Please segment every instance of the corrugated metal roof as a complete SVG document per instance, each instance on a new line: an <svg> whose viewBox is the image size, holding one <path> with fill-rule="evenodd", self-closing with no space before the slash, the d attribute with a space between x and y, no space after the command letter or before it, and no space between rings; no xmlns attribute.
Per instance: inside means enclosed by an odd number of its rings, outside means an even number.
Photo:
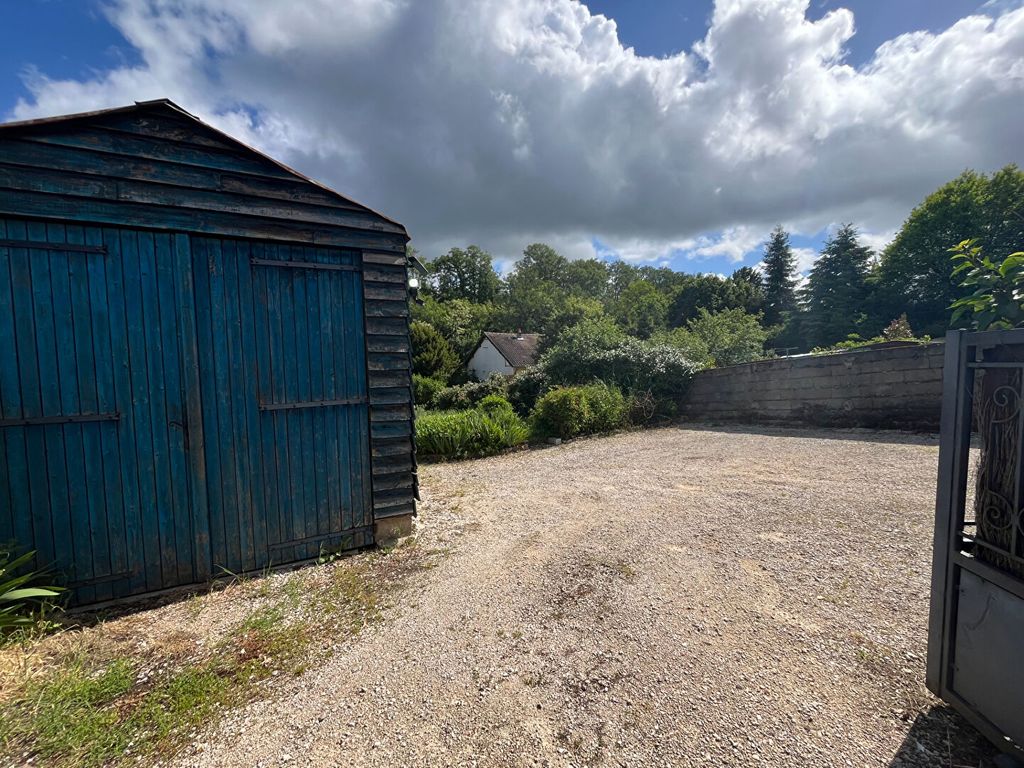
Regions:
<svg viewBox="0 0 1024 768"><path fill-rule="evenodd" d="M491 342L497 350L513 368L520 368L535 364L538 356L538 349L542 336L538 334L526 334L491 332L484 332L484 337Z"/></svg>
<svg viewBox="0 0 1024 768"><path fill-rule="evenodd" d="M299 179L317 187L347 203L358 206L384 220L404 229L403 225L387 216L303 174L196 117L168 98L136 102L131 105L79 113L0 123L0 135L54 125L64 124L76 121L83 121L98 117L159 109L175 112L177 116L187 118L207 130L251 153L257 155Z"/></svg>

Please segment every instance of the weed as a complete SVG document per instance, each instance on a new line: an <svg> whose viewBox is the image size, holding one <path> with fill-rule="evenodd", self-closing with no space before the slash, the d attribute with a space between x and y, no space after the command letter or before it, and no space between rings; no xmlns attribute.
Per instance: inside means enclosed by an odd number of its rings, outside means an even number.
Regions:
<svg viewBox="0 0 1024 768"><path fill-rule="evenodd" d="M50 667L41 677L24 676L12 684L5 681L5 696L0 702L0 753L28 757L56 766L92 766L121 764L129 760L148 762L172 754L186 734L210 723L223 711L251 700L258 692L257 683L277 673L299 674L333 649L339 639L355 635L365 626L382 618L387 595L407 575L418 570L427 554L412 544L397 547L391 555L370 555L334 564L318 573L295 574L282 580L266 579L241 593L241 597L259 596L261 603L196 657L159 644L152 646L156 654L143 663L130 657L137 647L131 640L98 654L80 649L47 660ZM206 608L206 595L191 596L184 612L194 618ZM24 639L28 655L35 640ZM236 584L246 579L228 574Z"/></svg>
<svg viewBox="0 0 1024 768"><path fill-rule="evenodd" d="M0 732L5 743L31 734L35 754L47 758L70 758L84 765L100 765L110 757L121 754L129 742L127 735L119 726L120 716L113 702L132 688L135 682L134 666L127 659L118 659L102 669L92 670L84 659L76 659L41 681L29 684L20 705L13 711L5 710L0 718Z"/></svg>

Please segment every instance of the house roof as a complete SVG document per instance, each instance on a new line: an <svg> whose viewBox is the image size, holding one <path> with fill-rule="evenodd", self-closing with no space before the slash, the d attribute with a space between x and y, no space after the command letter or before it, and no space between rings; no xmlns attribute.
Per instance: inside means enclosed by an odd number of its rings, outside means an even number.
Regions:
<svg viewBox="0 0 1024 768"><path fill-rule="evenodd" d="M538 356L538 349L542 336L538 334L526 334L491 332L484 332L484 336L506 360L514 368L520 368L535 364Z"/></svg>
<svg viewBox="0 0 1024 768"><path fill-rule="evenodd" d="M300 180L315 186L346 203L357 207L399 228L405 233L404 227L400 223L369 207L352 199L301 173L201 120L169 99L164 98L145 101L138 101L131 105L85 112L4 123L0 123L0 136L47 129L52 126L61 126L78 122L87 122L96 118L125 114L162 112L194 123L197 129L211 133L249 153L260 157Z"/></svg>

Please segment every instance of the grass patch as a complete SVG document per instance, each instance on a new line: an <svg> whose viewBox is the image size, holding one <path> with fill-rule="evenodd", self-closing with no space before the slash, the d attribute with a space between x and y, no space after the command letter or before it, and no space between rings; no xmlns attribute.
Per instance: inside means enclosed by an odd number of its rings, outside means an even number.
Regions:
<svg viewBox="0 0 1024 768"><path fill-rule="evenodd" d="M390 594L406 574L418 570L425 555L412 543L387 554L370 554L280 577L238 584L231 595L215 594L190 599L181 606L180 616L196 618L207 609L204 600L237 600L253 605L211 642L184 644L189 653L165 651L156 643L146 652L139 652L138 636L128 636L111 645L81 643L78 651L32 655L35 672L30 675L27 668L16 681L6 674L0 699L0 753L13 762L22 763L30 757L53 766L99 766L162 758L174 753L185 739L227 710L252 700L266 689L258 684L275 675L299 674L316 661L325 659L339 642L381 618ZM35 651L26 645L26 659Z"/></svg>

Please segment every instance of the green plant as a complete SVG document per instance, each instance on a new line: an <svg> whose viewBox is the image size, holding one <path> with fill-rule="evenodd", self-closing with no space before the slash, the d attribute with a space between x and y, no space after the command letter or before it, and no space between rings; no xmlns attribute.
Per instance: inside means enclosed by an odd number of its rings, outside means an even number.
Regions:
<svg viewBox="0 0 1024 768"><path fill-rule="evenodd" d="M29 571L16 576L17 571L30 563L36 554L34 550L11 560L11 552L0 552L0 634L36 626L39 620L39 614L55 603L64 589L54 586L43 586L38 583L48 577L44 571Z"/></svg>
<svg viewBox="0 0 1024 768"><path fill-rule="evenodd" d="M529 427L510 407L494 407L493 400L490 408L443 412L425 412L416 419L416 436L417 450L421 455L449 458L467 458L491 455L526 442L529 436Z"/></svg>
<svg viewBox="0 0 1024 768"><path fill-rule="evenodd" d="M962 274L961 285L965 288L973 288L972 292L952 303L953 314L951 324L955 324L962 317L969 315L974 326L977 330L1002 329L1024 326L1024 251L1014 252L996 263L985 255L975 239L963 240L952 250L954 262L958 262L953 272L953 277Z"/></svg>
<svg viewBox="0 0 1024 768"><path fill-rule="evenodd" d="M538 436L567 438L610 431L621 427L626 423L630 409L630 404L619 389L598 381L588 385L579 387L563 387L552 390L539 399L533 416L533 427Z"/></svg>
<svg viewBox="0 0 1024 768"><path fill-rule="evenodd" d="M437 330L427 323L419 321L415 321L410 324L409 331L413 357L413 373L446 380L459 365L459 361L454 350L449 343Z"/></svg>
<svg viewBox="0 0 1024 768"><path fill-rule="evenodd" d="M431 403L432 407L438 410L461 410L475 408L486 396L493 395L506 396L508 389L508 379L500 374L493 374L482 382L469 382L456 386L445 387L435 395Z"/></svg>
<svg viewBox="0 0 1024 768"><path fill-rule="evenodd" d="M698 316L687 323L687 330L704 345L713 364L717 366L731 365L753 361L764 357L764 346L771 333L760 325L761 315L752 315L739 308L712 313L702 308L698 310Z"/></svg>
<svg viewBox="0 0 1024 768"><path fill-rule="evenodd" d="M560 387L550 391L538 400L533 416L533 427L538 436L547 437L571 438L585 433L590 419L587 400L581 387Z"/></svg>
<svg viewBox="0 0 1024 768"><path fill-rule="evenodd" d="M478 403L477 408L485 413L491 414L502 411L513 411L513 408L508 399L496 394L491 394L486 396Z"/></svg>
<svg viewBox="0 0 1024 768"><path fill-rule="evenodd" d="M439 379L434 378L415 373L412 376L413 385L414 401L416 405L428 405L432 402L439 392L445 388L445 382Z"/></svg>
<svg viewBox="0 0 1024 768"><path fill-rule="evenodd" d="M693 375L702 367L673 346L653 341L644 341L626 336L616 327L606 321L588 321L568 330L542 358L541 365L551 384L565 386L583 385L598 379L618 387L630 396L646 393L652 394L660 413L671 413L685 392Z"/></svg>
<svg viewBox="0 0 1024 768"><path fill-rule="evenodd" d="M539 397L551 388L551 383L546 368L542 365L535 365L517 373L508 382L508 399L517 413L526 417L533 409Z"/></svg>

